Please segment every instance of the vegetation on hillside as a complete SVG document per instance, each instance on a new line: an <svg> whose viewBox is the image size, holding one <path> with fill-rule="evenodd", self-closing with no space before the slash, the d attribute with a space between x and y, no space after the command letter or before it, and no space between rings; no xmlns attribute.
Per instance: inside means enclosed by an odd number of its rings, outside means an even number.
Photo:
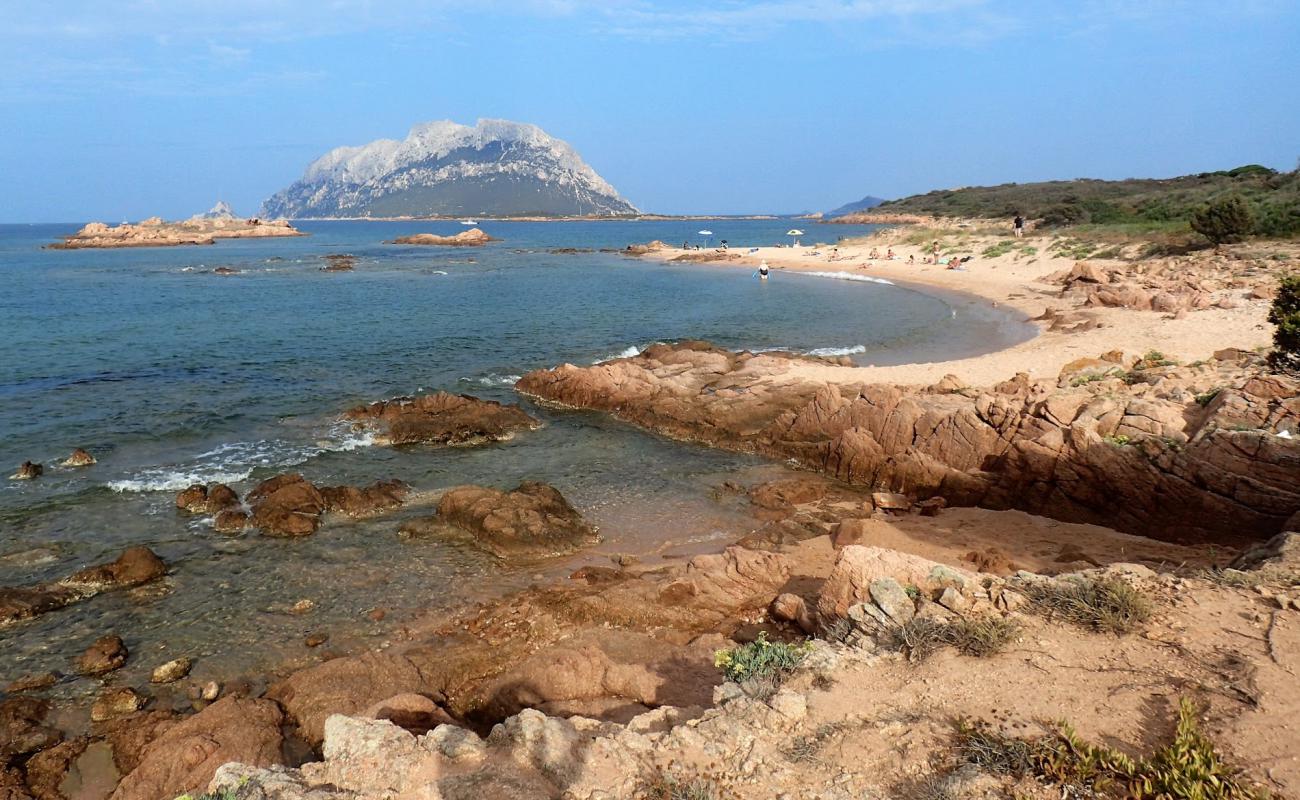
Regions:
<svg viewBox="0 0 1300 800"><path fill-rule="evenodd" d="M1300 171L1282 173L1256 164L1230 170L1166 179L1132 179L1113 181L1086 179L941 190L885 202L873 210L878 213L1008 219L1019 213L1049 228L1077 225L1141 225L1185 227L1199 211L1232 197L1239 197L1251 222L1249 233L1270 237L1300 236Z"/></svg>
<svg viewBox="0 0 1300 800"><path fill-rule="evenodd" d="M1280 281L1278 293L1269 312L1268 321L1275 325L1274 338L1275 349L1269 355L1269 364L1276 369L1283 371L1300 372L1300 274L1285 275Z"/></svg>

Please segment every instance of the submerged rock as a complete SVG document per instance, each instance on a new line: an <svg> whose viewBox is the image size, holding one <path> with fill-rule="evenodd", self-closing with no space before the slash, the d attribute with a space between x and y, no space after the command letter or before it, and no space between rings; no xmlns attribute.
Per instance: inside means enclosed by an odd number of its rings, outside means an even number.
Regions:
<svg viewBox="0 0 1300 800"><path fill-rule="evenodd" d="M381 432L375 443L396 445L419 443L442 445L461 445L510 439L517 431L535 429L539 423L516 405L506 405L469 396L439 392L434 394L390 399L354 408L345 413L346 418L377 427Z"/></svg>
<svg viewBox="0 0 1300 800"><path fill-rule="evenodd" d="M80 674L93 677L101 676L121 668L127 661L129 652L124 642L119 636L110 634L100 638L91 645L77 660L77 669Z"/></svg>
<svg viewBox="0 0 1300 800"><path fill-rule="evenodd" d="M240 502L237 493L225 484L215 483L210 485L194 484L179 493L176 499L176 506L188 512L210 514L238 506Z"/></svg>
<svg viewBox="0 0 1300 800"><path fill-rule="evenodd" d="M181 657L161 665L152 671L150 681L151 683L162 684L174 682L188 675L193 665L193 660L188 657Z"/></svg>
<svg viewBox="0 0 1300 800"><path fill-rule="evenodd" d="M104 591L138 586L160 578L166 573L166 564L147 547L137 546L128 549L115 561L83 569L59 581L26 587L0 588L0 625L32 617L55 610Z"/></svg>
<svg viewBox="0 0 1300 800"><path fill-rule="evenodd" d="M0 764L7 762L9 758L25 756L53 746L62 740L62 733L56 728L44 724L50 708L50 701L28 697L15 697L0 701Z"/></svg>
<svg viewBox="0 0 1300 800"><path fill-rule="evenodd" d="M340 513L353 517L363 517L400 507L409 493L410 487L400 480L393 479L378 481L369 487L337 486L319 488L328 512Z"/></svg>
<svg viewBox="0 0 1300 800"><path fill-rule="evenodd" d="M263 482L248 493L248 500L253 509L249 523L266 535L290 537L310 535L320 527L326 507L326 500L318 489L299 474L294 473L274 477Z"/></svg>
<svg viewBox="0 0 1300 800"><path fill-rule="evenodd" d="M476 544L500 557L519 556L546 556L566 553L601 541L595 528L587 523L557 490L546 484L527 481L511 492L477 486L464 486L447 491L437 505L438 518L470 533Z"/></svg>

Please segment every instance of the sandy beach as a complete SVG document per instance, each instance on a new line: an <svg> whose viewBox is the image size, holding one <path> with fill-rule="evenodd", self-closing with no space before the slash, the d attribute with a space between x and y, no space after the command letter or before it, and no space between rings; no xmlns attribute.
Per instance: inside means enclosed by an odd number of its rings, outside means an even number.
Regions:
<svg viewBox="0 0 1300 800"><path fill-rule="evenodd" d="M796 364L783 376L791 381L812 380L843 384L860 382L929 385L951 373L970 385L988 385L1027 371L1031 378L1052 378L1070 361L1116 350L1138 355L1154 349L1180 361L1200 360L1223 348L1255 349L1270 344L1271 327L1266 324L1268 301L1254 300L1232 309L1210 308L1177 318L1170 314L1121 308L1088 308L1099 324L1095 329L1070 333L1042 332L1033 339L1000 351L965 359L883 367L867 366L850 368ZM765 260L774 271L771 280L780 281L782 271L835 272L874 277L923 291L929 288L968 293L998 308L1012 309L1034 319L1050 307L1064 308L1060 286L1047 282L1048 277L1071 269L1079 259L1050 252L1051 236L1027 236L1017 242L1038 248L1033 258L1011 252L990 258L978 255L984 249L1010 236L974 235L962 243L977 255L960 270L925 262L926 248L904 242L912 227L888 228L867 239L832 245L823 244L728 251L735 258L708 263L752 270ZM649 253L645 256L666 261L702 252L671 247ZM882 255L893 249L895 259L868 258L874 248Z"/></svg>

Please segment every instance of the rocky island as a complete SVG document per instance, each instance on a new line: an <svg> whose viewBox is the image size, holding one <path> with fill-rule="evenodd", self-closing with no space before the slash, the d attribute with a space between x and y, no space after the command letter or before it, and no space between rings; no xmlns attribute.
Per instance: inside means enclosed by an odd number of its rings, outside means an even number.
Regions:
<svg viewBox="0 0 1300 800"><path fill-rule="evenodd" d="M49 249L78 249L148 247L214 244L217 239L232 238L292 237L305 235L284 219L270 220L236 217L226 204L220 203L208 213L194 216L187 220L168 222L157 216L146 219L136 224L123 223L114 227L101 222L91 222L62 242L49 245Z"/></svg>
<svg viewBox="0 0 1300 800"><path fill-rule="evenodd" d="M446 236L424 233L398 237L391 241L390 244L446 246L481 246L497 240L478 228L474 228L452 235Z"/></svg>

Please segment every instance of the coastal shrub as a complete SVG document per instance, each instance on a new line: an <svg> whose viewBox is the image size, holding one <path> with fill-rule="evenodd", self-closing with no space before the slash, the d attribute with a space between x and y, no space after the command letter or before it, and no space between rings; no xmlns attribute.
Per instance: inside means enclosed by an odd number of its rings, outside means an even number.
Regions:
<svg viewBox="0 0 1300 800"><path fill-rule="evenodd" d="M853 722L846 720L840 720L820 724L812 733L795 737L783 751L783 755L793 763L804 763L817 761L820 752L830 740L839 736L853 727L861 726L861 721Z"/></svg>
<svg viewBox="0 0 1300 800"><path fill-rule="evenodd" d="M995 258L1006 254L1015 248L1016 240L1003 240L987 247L982 251L981 255L986 258Z"/></svg>
<svg viewBox="0 0 1300 800"><path fill-rule="evenodd" d="M1219 199L1205 205L1195 211L1190 218L1191 227L1215 244L1238 242L1242 240L1253 231L1254 221L1250 208L1240 195L1233 194Z"/></svg>
<svg viewBox="0 0 1300 800"><path fill-rule="evenodd" d="M643 777L636 793L637 800L739 800L740 796L734 788L734 781L721 771L711 767L704 771L678 767L670 763L667 767Z"/></svg>
<svg viewBox="0 0 1300 800"><path fill-rule="evenodd" d="M1195 395L1194 399L1197 404L1203 407L1208 406L1222 391L1222 387L1217 387L1208 391Z"/></svg>
<svg viewBox="0 0 1300 800"><path fill-rule="evenodd" d="M1300 274L1292 274L1281 278L1278 292L1269 312L1268 321L1275 326L1273 339L1274 347L1268 358L1269 365L1279 371L1300 372Z"/></svg>
<svg viewBox="0 0 1300 800"><path fill-rule="evenodd" d="M957 721L957 752L960 760L977 765L986 771L1020 777L1030 776L1062 787L1062 796L1120 796L1134 800L1261 800L1268 796L1245 779L1241 771L1226 764L1207 735L1198 726L1196 706L1186 698L1180 700L1174 740L1150 755L1132 758L1115 749L1083 740L1067 722L1061 722L1054 733L1028 740L1001 734L984 722Z"/></svg>
<svg viewBox="0 0 1300 800"><path fill-rule="evenodd" d="M740 683L750 680L770 678L778 680L801 663L811 648L811 643L792 644L768 641L766 632L760 632L754 641L733 649L715 651L714 665L722 670L727 680Z"/></svg>
<svg viewBox="0 0 1300 800"><path fill-rule="evenodd" d="M1105 436L1103 441L1118 447L1123 447L1129 445L1132 441L1130 437L1124 434Z"/></svg>
<svg viewBox="0 0 1300 800"><path fill-rule="evenodd" d="M1142 358L1135 368L1144 369L1177 365L1177 361L1169 358L1162 352L1157 350L1149 350Z"/></svg>
<svg viewBox="0 0 1300 800"><path fill-rule="evenodd" d="M893 630L892 643L893 648L905 653L910 662L921 662L945 646L952 646L964 654L977 657L989 656L1001 651L1018 636L1020 628L1014 621L995 615L989 614L966 618L959 617L950 623L924 617L916 617Z"/></svg>
<svg viewBox="0 0 1300 800"><path fill-rule="evenodd" d="M1035 609L1042 613L1059 617L1078 625L1099 631L1120 634L1133 631L1149 619L1152 611L1151 602L1143 593L1125 581L1114 577L1075 577L1050 580L1023 581L1019 585Z"/></svg>

